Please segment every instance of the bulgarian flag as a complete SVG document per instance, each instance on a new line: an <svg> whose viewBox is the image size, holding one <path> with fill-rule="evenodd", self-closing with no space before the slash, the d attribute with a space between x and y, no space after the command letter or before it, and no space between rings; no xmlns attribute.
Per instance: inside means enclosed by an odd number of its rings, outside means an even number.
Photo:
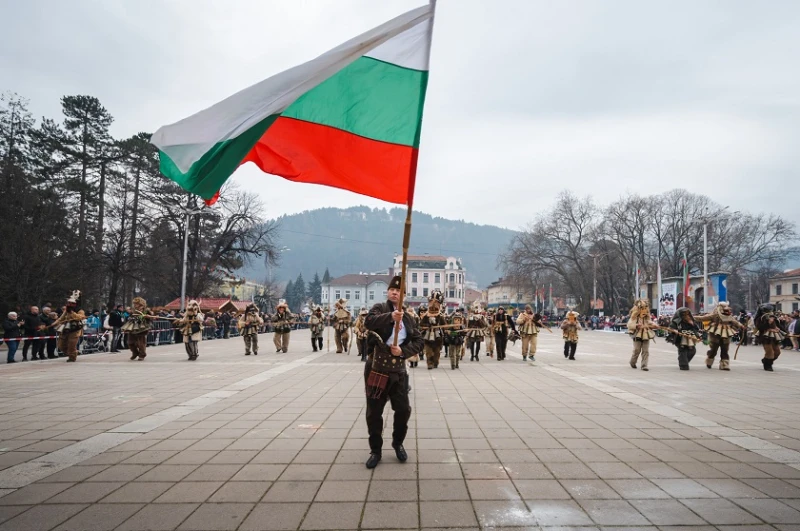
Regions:
<svg viewBox="0 0 800 531"><path fill-rule="evenodd" d="M312 60L257 83L194 115L157 130L150 141L160 149L160 172L186 190L202 197L208 205L216 201L220 187L241 164L252 162L265 172L296 182L319 184L344 189L393 203L412 205L423 108L427 84L434 8L432 4L408 12L345 43Z"/></svg>

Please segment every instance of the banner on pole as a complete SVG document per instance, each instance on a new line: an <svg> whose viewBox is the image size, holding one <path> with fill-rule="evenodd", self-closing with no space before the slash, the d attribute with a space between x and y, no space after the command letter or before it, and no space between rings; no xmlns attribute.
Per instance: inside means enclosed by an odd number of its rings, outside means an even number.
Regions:
<svg viewBox="0 0 800 531"><path fill-rule="evenodd" d="M670 316L674 315L676 310L677 289L678 283L676 282L662 284L661 289L662 294L659 301L659 316Z"/></svg>

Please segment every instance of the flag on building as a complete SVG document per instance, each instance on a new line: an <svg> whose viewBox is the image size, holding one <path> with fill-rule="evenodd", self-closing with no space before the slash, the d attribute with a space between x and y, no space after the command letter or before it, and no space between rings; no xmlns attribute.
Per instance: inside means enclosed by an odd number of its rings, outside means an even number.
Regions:
<svg viewBox="0 0 800 531"><path fill-rule="evenodd" d="M160 168L163 174L188 191L201 196L209 205L216 200L219 189L240 165L251 161L263 171L297 182L319 184L348 190L389 202L408 205L412 204L423 109L426 92L434 6L427 5L408 12L349 41L312 60L257 83L196 114L156 131L151 140L160 150Z"/></svg>

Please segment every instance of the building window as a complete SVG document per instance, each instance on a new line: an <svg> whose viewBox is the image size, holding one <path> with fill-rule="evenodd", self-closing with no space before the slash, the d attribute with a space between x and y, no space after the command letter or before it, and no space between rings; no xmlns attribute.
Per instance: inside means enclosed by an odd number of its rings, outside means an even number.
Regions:
<svg viewBox="0 0 800 531"><path fill-rule="evenodd" d="M412 281L413 283L417 283L418 281L418 274L416 273L412 273Z"/></svg>
<svg viewBox="0 0 800 531"><path fill-rule="evenodd" d="M782 286L781 284L777 284L776 287L776 296L778 296L782 295Z"/></svg>
<svg viewBox="0 0 800 531"><path fill-rule="evenodd" d="M434 278L434 283L438 285L439 284L441 283L441 276L439 273L435 273Z"/></svg>
<svg viewBox="0 0 800 531"><path fill-rule="evenodd" d="M793 283L792 286L792 293L793 295L797 295L798 293L798 285L797 283Z"/></svg>
<svg viewBox="0 0 800 531"><path fill-rule="evenodd" d="M416 297L417 297L417 288L415 287L414 286L411 290L411 296Z"/></svg>
<svg viewBox="0 0 800 531"><path fill-rule="evenodd" d="M797 311L799 309L799 305L800 303L795 302L793 303L792 304L792 311Z"/></svg>
<svg viewBox="0 0 800 531"><path fill-rule="evenodd" d="M338 301L341 297L341 292L340 290L336 290L335 293L335 299Z"/></svg>
<svg viewBox="0 0 800 531"><path fill-rule="evenodd" d="M450 273L449 276L449 282L454 283L455 281L455 275L454 273Z"/></svg>
<svg viewBox="0 0 800 531"><path fill-rule="evenodd" d="M383 292L383 297L386 298L387 296L387 292L385 289Z"/></svg>
<svg viewBox="0 0 800 531"><path fill-rule="evenodd" d="M369 294L369 300L374 300L375 294L374 290L370 290L368 296Z"/></svg>
<svg viewBox="0 0 800 531"><path fill-rule="evenodd" d="M350 290L345 290L345 299L349 300L351 296L351 294Z"/></svg>
<svg viewBox="0 0 800 531"><path fill-rule="evenodd" d="M780 302L776 304L776 308L778 311L782 311L782 305Z"/></svg>
<svg viewBox="0 0 800 531"><path fill-rule="evenodd" d="M450 298L454 298L455 296L455 290L449 290L449 296Z"/></svg>
<svg viewBox="0 0 800 531"><path fill-rule="evenodd" d="M423 288L423 296L426 297L428 296L428 288Z"/></svg>
<svg viewBox="0 0 800 531"><path fill-rule="evenodd" d="M428 283L429 281L429 273L423 273L423 283Z"/></svg>
<svg viewBox="0 0 800 531"><path fill-rule="evenodd" d="M355 294L354 299L356 300L360 300L360 290L356 291L355 290L354 296Z"/></svg>
<svg viewBox="0 0 800 531"><path fill-rule="evenodd" d="M460 288L458 291L458 298L462 298L462 291Z"/></svg>

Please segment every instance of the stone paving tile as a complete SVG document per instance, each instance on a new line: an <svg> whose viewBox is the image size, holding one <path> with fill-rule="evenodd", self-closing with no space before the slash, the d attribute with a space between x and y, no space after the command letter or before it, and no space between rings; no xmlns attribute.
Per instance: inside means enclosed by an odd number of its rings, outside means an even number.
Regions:
<svg viewBox="0 0 800 531"><path fill-rule="evenodd" d="M366 499L369 486L369 481L341 481L325 480L322 484L314 500L317 502L329 502L362 501Z"/></svg>
<svg viewBox="0 0 800 531"><path fill-rule="evenodd" d="M147 505L119 526L116 531L170 531L175 529L191 514L199 507L199 504L185 503L179 504L155 504Z"/></svg>
<svg viewBox="0 0 800 531"><path fill-rule="evenodd" d="M41 531L51 529L88 507L88 504L59 504L57 505L40 505L32 507L28 510L8 520L0 525L0 531Z"/></svg>
<svg viewBox="0 0 800 531"><path fill-rule="evenodd" d="M181 483L177 483L153 501L156 503L201 503L207 500L222 484L222 482L192 482L186 481Z"/></svg>
<svg viewBox="0 0 800 531"><path fill-rule="evenodd" d="M197 531L232 531L238 529L253 508L255 504L243 503L206 503L200 505L178 528L178 530Z"/></svg>
<svg viewBox="0 0 800 531"><path fill-rule="evenodd" d="M557 527L568 526L580 526L593 525L592 521L582 508L575 501L561 500L528 500L527 504L531 512L535 517L535 521L541 526L553 526Z"/></svg>
<svg viewBox="0 0 800 531"><path fill-rule="evenodd" d="M736 525L761 524L762 521L729 501L724 499L705 500L695 499L682 499L681 502L709 523L715 525Z"/></svg>
<svg viewBox="0 0 800 531"><path fill-rule="evenodd" d="M456 527L456 528L469 527L476 527L478 524L472 504L468 501L420 501L420 520L423 528Z"/></svg>
<svg viewBox="0 0 800 531"><path fill-rule="evenodd" d="M100 503L92 505L68 520L56 528L56 531L110 531L114 529L144 506L141 504L114 504Z"/></svg>
<svg viewBox="0 0 800 531"><path fill-rule="evenodd" d="M272 485L262 501L267 502L291 502L295 501L299 502L306 501L310 502L314 499L321 484L319 481L278 481Z"/></svg>
<svg viewBox="0 0 800 531"><path fill-rule="evenodd" d="M0 498L0 506L5 505L32 505L41 503L49 499L72 486L72 483L34 483L10 493Z"/></svg>
<svg viewBox="0 0 800 531"><path fill-rule="evenodd" d="M419 512L417 503L405 502L367 502L365 506L361 525L361 529L415 529L419 528Z"/></svg>
<svg viewBox="0 0 800 531"><path fill-rule="evenodd" d="M682 504L675 500L631 500L630 503L652 523L659 526L672 525L677 525L694 526L708 524L706 522Z"/></svg>
<svg viewBox="0 0 800 531"><path fill-rule="evenodd" d="M339 529L357 529L361 518L363 502L353 503L334 503L316 502L311 504L300 528L300 529L319 530L329 529L332 523Z"/></svg>
<svg viewBox="0 0 800 531"><path fill-rule="evenodd" d="M647 519L625 500L611 500L585 499L578 502L584 510L594 522L602 526L631 526L646 525L649 523Z"/></svg>
<svg viewBox="0 0 800 531"><path fill-rule="evenodd" d="M769 499L740 499L736 498L730 500L765 522L773 524L800 524L800 512L777 500Z"/></svg>

